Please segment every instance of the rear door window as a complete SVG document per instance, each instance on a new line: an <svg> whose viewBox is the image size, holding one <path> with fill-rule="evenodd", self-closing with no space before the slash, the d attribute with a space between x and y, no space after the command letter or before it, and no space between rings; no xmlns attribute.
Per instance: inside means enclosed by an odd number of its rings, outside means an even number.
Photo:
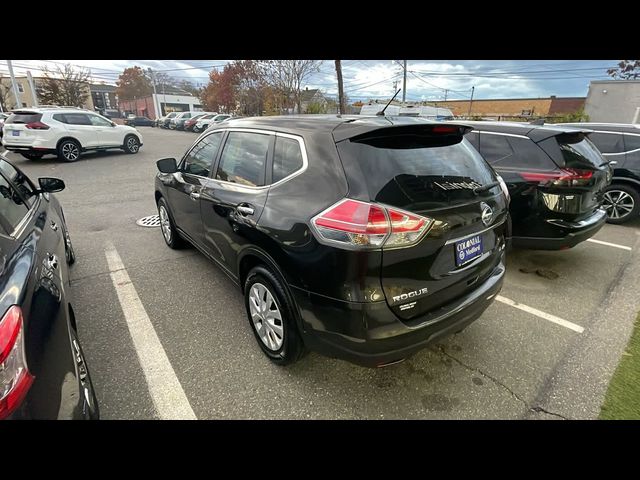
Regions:
<svg viewBox="0 0 640 480"><path fill-rule="evenodd" d="M90 126L93 124L90 120L88 115L84 114L72 113L66 113L65 117L67 121L66 123L74 125L86 125Z"/></svg>
<svg viewBox="0 0 640 480"><path fill-rule="evenodd" d="M248 186L256 187L265 185L265 173L267 156L273 135L244 132L230 132L224 147L217 172L216 179Z"/></svg>
<svg viewBox="0 0 640 480"><path fill-rule="evenodd" d="M474 188L495 181L492 171L479 154L468 141L458 136L444 135L388 133L367 138L346 140L337 144L340 156L344 161L357 163L360 168L360 173L366 182L370 198L379 202L411 210L442 207L469 202L478 198L473 192Z"/></svg>
<svg viewBox="0 0 640 480"><path fill-rule="evenodd" d="M622 134L612 133L596 132L590 134L589 138L603 154L622 153L625 149Z"/></svg>

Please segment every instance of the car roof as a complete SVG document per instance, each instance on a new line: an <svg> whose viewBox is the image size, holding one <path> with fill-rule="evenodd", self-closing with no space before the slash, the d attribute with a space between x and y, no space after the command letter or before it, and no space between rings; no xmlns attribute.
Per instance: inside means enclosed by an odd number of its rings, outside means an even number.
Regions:
<svg viewBox="0 0 640 480"><path fill-rule="evenodd" d="M14 110L10 113L19 114L33 114L56 113L90 113L99 114L90 110L70 107L50 108L41 108L34 107L32 108L22 108Z"/></svg>
<svg viewBox="0 0 640 480"><path fill-rule="evenodd" d="M392 116L371 116L351 115L306 114L300 115L263 116L259 117L232 118L219 127L221 129L233 127L271 129L285 133L300 134L312 134L320 132L333 133L336 142L365 133L382 128L416 125L433 124L443 124L443 122L429 120L422 117ZM447 122L447 124L466 125L466 122Z"/></svg>
<svg viewBox="0 0 640 480"><path fill-rule="evenodd" d="M620 132L640 134L640 124L607 123L591 122L581 122L579 123L563 123L558 125L574 127L579 127L586 128L594 130Z"/></svg>
<svg viewBox="0 0 640 480"><path fill-rule="evenodd" d="M578 130L587 133L593 132L591 128L567 126L559 124L552 124L534 125L529 123L519 122L476 121L469 121L464 123L473 127L474 130L509 134L527 136L536 142L538 142L550 137L563 133L574 133Z"/></svg>

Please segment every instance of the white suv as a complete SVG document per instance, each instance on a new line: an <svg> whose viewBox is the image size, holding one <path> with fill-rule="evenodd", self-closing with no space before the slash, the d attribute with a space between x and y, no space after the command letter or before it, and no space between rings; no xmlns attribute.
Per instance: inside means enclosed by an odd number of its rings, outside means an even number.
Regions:
<svg viewBox="0 0 640 480"><path fill-rule="evenodd" d="M5 122L3 129L3 145L7 150L17 152L29 159L38 159L47 154L57 154L61 160L72 162L80 158L82 152L111 149L121 149L128 153L137 153L143 144L143 139L140 133L133 127L117 124L91 111L74 108L29 108L14 111Z"/></svg>

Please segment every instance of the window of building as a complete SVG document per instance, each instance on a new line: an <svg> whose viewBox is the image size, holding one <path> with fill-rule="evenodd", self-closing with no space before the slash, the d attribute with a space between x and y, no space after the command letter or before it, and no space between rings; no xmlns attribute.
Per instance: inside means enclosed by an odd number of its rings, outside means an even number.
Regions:
<svg viewBox="0 0 640 480"><path fill-rule="evenodd" d="M20 83L18 83L17 86L18 86L18 90L20 93L24 93L24 88L22 84Z"/></svg>

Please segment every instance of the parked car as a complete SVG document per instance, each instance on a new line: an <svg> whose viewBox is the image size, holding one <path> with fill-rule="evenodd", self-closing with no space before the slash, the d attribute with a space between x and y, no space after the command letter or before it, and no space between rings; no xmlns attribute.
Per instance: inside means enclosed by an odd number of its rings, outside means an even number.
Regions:
<svg viewBox="0 0 640 480"><path fill-rule="evenodd" d="M65 189L64 181L48 177L39 178L36 187L25 174L0 155L0 248L3 260L0 264L0 419L99 419L99 409L86 361L78 336L76 320L70 300L68 264L75 262L75 255L62 209L53 193Z"/></svg>
<svg viewBox="0 0 640 480"><path fill-rule="evenodd" d="M184 122L184 127L183 127L185 131L195 131L194 128L196 124L199 120L207 115L206 113L202 113L197 115L196 115L189 119Z"/></svg>
<svg viewBox="0 0 640 480"><path fill-rule="evenodd" d="M79 109L51 108L44 109L31 108L14 111L4 123L4 146L7 150L17 152L29 159L38 159L47 154L57 154L59 159L71 162L78 160L83 152L112 149L121 149L130 154L136 154L143 145L142 135L133 127L117 124L91 111Z"/></svg>
<svg viewBox="0 0 640 480"><path fill-rule="evenodd" d="M184 130L184 123L195 116L202 114L204 112L187 111L185 112L181 112L170 120L169 127L171 129Z"/></svg>
<svg viewBox="0 0 640 480"><path fill-rule="evenodd" d="M588 138L588 131L553 125L536 125L512 122L465 122L475 129L466 136L507 184L511 196L510 213L512 224L512 242L514 246L535 249L553 250L570 248L591 237L603 226L606 220L606 213L601 207L605 190L611 182L612 172L606 161Z"/></svg>
<svg viewBox="0 0 640 480"><path fill-rule="evenodd" d="M205 130L221 123L232 119L234 117L230 114L217 114L210 119L202 121L202 130Z"/></svg>
<svg viewBox="0 0 640 480"><path fill-rule="evenodd" d="M206 114L198 119L198 120L193 127L193 131L196 133L199 133L206 129L210 124L210 120L211 120L218 114Z"/></svg>
<svg viewBox="0 0 640 480"><path fill-rule="evenodd" d="M157 121L157 125L161 128L169 128L170 120L177 116L179 112L171 112L166 115L167 116L160 117Z"/></svg>
<svg viewBox="0 0 640 480"><path fill-rule="evenodd" d="M274 362L281 365L295 362L306 348L368 366L381 366L398 362L439 338L460 331L482 314L501 288L504 276L505 222L508 213L506 189L480 155L463 137L469 127L406 117L385 117L311 116L254 117L221 124L203 133L178 163L173 157L159 160L155 191L163 238L169 247L178 249L185 240L197 247L241 288L250 325L263 352Z"/></svg>
<svg viewBox="0 0 640 480"><path fill-rule="evenodd" d="M138 126L148 126L155 127L156 125L155 121L143 116L133 116L135 117L130 117L125 120L125 124L133 127Z"/></svg>
<svg viewBox="0 0 640 480"><path fill-rule="evenodd" d="M9 114L10 113L0 113L0 143L3 135L2 130L5 120L8 118Z"/></svg>
<svg viewBox="0 0 640 480"><path fill-rule="evenodd" d="M588 137L598 148L606 160L611 162L613 169L613 176L612 183L605 190L603 202L603 208L607 211L609 223L620 224L637 217L640 213L640 124L614 124L585 122L583 123L567 123L562 125L594 130Z"/></svg>

